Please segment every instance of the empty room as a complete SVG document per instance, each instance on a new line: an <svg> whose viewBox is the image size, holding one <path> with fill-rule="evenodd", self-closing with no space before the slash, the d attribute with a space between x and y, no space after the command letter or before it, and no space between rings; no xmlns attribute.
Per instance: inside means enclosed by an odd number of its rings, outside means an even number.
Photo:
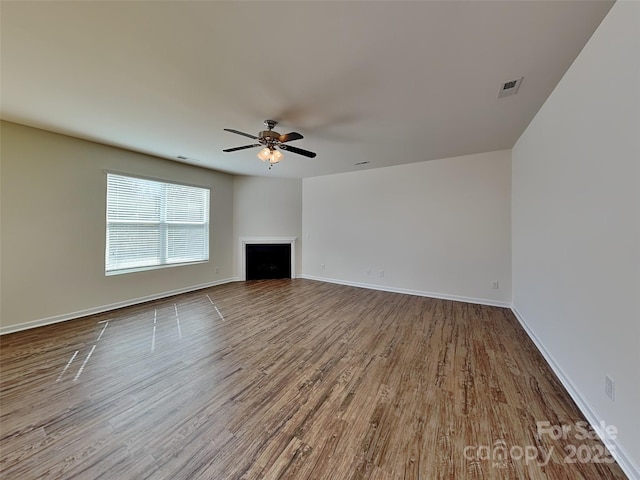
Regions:
<svg viewBox="0 0 640 480"><path fill-rule="evenodd" d="M240 480L259 479L441 479L640 480L640 1L600 1L1 1L0 10L0 477L4 479Z"/></svg>

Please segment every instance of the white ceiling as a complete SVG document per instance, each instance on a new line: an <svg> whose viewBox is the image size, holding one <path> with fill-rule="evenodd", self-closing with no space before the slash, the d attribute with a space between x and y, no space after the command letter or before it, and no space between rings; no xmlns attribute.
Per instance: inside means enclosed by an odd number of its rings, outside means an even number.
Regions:
<svg viewBox="0 0 640 480"><path fill-rule="evenodd" d="M197 165L237 174L306 177L511 148L609 10L611 1L452 1L249 2L195 1L75 2L1 1L1 114L7 120L171 159L181 154L196 160ZM278 132L298 131L306 137L291 144L319 153L315 160L285 152L285 159L271 170L256 158L257 149L224 154L221 149L253 143L250 139L223 131L227 127L257 134L269 117L280 121ZM523 76L524 80L516 96L496 98L501 83ZM368 166L353 165L367 160Z"/></svg>

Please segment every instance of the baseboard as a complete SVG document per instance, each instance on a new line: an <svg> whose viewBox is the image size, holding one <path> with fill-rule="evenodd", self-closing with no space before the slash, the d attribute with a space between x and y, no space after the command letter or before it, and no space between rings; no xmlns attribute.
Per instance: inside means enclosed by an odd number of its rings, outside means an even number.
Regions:
<svg viewBox="0 0 640 480"><path fill-rule="evenodd" d="M57 323L121 308L176 295L232 282L234 278L229 278L188 287L132 299L69 313L57 315L45 318L8 326L0 327L0 335L3 335L33 328Z"/></svg>
<svg viewBox="0 0 640 480"><path fill-rule="evenodd" d="M400 288L355 282L302 274L297 277L301 278L356 287L382 291L434 298L468 303L510 308L511 304L508 302L504 302L486 299L453 295Z"/></svg>
<svg viewBox="0 0 640 480"><path fill-rule="evenodd" d="M533 342L569 394L594 430L598 433L601 420L589 404L555 360L553 356L549 353L522 316L513 305L511 309L517 319L529 337ZM611 453L621 468L630 480L640 480L640 468L634 461L622 446L618 444L616 439L600 437L606 445L612 446Z"/></svg>

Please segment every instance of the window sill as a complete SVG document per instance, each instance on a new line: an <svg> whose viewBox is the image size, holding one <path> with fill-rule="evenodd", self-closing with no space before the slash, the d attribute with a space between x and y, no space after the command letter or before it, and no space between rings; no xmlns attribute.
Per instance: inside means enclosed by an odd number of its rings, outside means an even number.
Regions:
<svg viewBox="0 0 640 480"><path fill-rule="evenodd" d="M105 271L105 276L115 276L125 274L156 270L183 266L187 266L203 264L209 263L209 259L204 261L199 261L187 262L175 263L160 265L141 267L137 267L107 271Z"/></svg>

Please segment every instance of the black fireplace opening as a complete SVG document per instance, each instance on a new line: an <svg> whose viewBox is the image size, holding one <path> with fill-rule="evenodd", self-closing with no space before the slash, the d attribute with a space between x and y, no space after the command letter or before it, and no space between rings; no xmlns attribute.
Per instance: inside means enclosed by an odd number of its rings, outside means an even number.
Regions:
<svg viewBox="0 0 640 480"><path fill-rule="evenodd" d="M291 278L291 244L246 244L246 279L249 280Z"/></svg>

